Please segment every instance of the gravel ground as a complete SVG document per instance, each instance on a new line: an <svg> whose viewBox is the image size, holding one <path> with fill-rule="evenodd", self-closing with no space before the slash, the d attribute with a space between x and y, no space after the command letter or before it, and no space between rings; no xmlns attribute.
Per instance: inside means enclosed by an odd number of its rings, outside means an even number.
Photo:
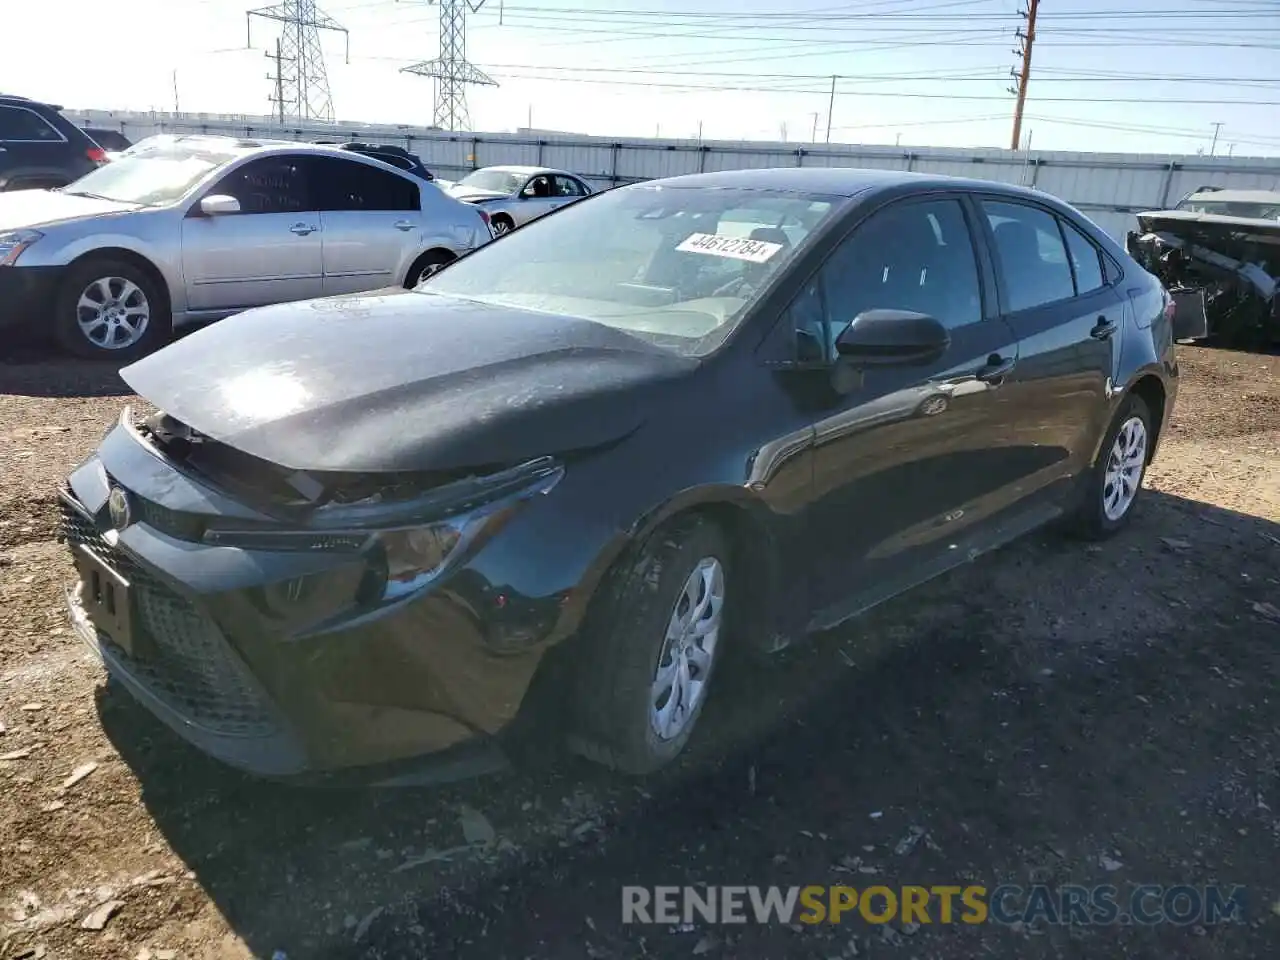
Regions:
<svg viewBox="0 0 1280 960"><path fill-rule="evenodd" d="M110 369L31 357L0 369L0 957L222 958L471 957L485 958L776 957L1277 957L1280 946L1280 857L1280 500L1280 357L1184 348L1181 401L1133 525L1101 549L1038 533L760 667L728 670L707 714L706 744L686 763L640 788L572 760L437 790L307 792L250 781L197 755L112 688L66 627L59 593L72 571L55 539L54 484L92 448L129 395ZM856 919L838 926L638 927L621 924L622 884L869 884L1222 884L1247 888L1248 922L1227 926L873 926Z"/></svg>

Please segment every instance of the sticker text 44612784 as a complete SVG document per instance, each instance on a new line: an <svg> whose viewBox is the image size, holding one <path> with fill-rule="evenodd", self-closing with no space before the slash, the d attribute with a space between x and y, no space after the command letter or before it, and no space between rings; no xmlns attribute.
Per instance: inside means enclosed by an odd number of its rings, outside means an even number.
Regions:
<svg viewBox="0 0 1280 960"><path fill-rule="evenodd" d="M694 233L681 242L676 249L683 252L692 252L756 263L765 263L783 248L781 244L745 238L714 234Z"/></svg>

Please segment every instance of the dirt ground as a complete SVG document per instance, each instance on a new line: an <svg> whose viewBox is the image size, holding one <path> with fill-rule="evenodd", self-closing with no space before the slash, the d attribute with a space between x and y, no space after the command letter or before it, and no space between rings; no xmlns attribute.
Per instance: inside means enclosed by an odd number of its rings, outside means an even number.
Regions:
<svg viewBox="0 0 1280 960"><path fill-rule="evenodd" d="M38 358L0 364L0 958L475 957L479 958L784 957L1020 958L1047 957L1259 958L1280 956L1280 396L1280 357L1182 348L1183 392L1132 527L1099 549L1039 533L772 661L725 673L708 712L707 744L686 763L641 788L573 760L444 788L372 792L309 792L251 781L202 758L117 692L65 625L60 591L72 574L64 547L55 541L54 484L93 447L128 395L109 369ZM1203 926L895 925L623 926L622 884L872 884L1219 884L1246 889L1245 923Z"/></svg>

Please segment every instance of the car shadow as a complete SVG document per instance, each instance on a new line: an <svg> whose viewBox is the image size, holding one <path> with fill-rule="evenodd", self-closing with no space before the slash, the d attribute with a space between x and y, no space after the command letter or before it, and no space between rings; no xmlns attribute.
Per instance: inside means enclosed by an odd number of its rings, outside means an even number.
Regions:
<svg viewBox="0 0 1280 960"><path fill-rule="evenodd" d="M845 626L761 663L731 661L708 708L699 748L674 769L638 784L573 759L436 789L319 792L243 778L186 747L110 684L99 691L99 711L107 735L141 782L142 800L163 836L237 935L259 956L422 957L839 956L911 934L931 957L1048 957L1087 947L1061 927L1031 938L1005 928L945 926L889 934L868 924L796 930L782 925L712 929L621 924L623 884L820 884L1013 882L1242 884L1273 901L1277 879L1255 841L1271 823L1251 799L1279 786L1280 716L1273 685L1280 672L1280 623L1271 622L1280 558L1280 524L1149 490L1129 528L1104 545L1085 545L1046 530L956 571ZM1101 954L1184 956L1188 926L1085 932ZM1200 934L1196 957L1244 956L1266 932L1243 926ZM494 831L492 842L467 845L461 820L476 824L475 810ZM1103 853L1124 863L1115 874L1098 866Z"/></svg>
<svg viewBox="0 0 1280 960"><path fill-rule="evenodd" d="M125 397L134 393L119 376L119 370L127 364L108 359L84 360L70 357L51 343L29 342L11 348L0 359L0 394L41 398L64 398ZM185 337L201 327L191 325L178 332L170 342Z"/></svg>

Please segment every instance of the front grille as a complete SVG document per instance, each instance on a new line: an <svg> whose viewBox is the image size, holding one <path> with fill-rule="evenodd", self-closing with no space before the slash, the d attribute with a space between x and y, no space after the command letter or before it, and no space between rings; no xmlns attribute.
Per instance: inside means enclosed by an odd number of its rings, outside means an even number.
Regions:
<svg viewBox="0 0 1280 960"><path fill-rule="evenodd" d="M146 652L132 657L103 633L98 634L100 644L134 677L170 708L202 728L218 734L237 736L266 736L279 730L262 694L213 621L192 604L131 559L129 555L107 541L95 523L65 501L61 504L63 532L69 547L86 546L130 581L135 610L135 630L143 634L137 647Z"/></svg>

